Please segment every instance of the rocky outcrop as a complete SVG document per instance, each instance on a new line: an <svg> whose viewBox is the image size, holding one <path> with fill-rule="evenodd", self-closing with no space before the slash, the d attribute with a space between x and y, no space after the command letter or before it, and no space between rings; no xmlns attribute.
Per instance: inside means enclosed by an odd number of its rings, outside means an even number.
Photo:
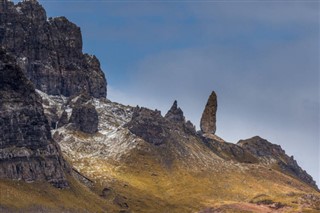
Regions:
<svg viewBox="0 0 320 213"><path fill-rule="evenodd" d="M99 60L94 56L82 53L82 38L80 28L66 19L65 17L51 18L47 19L46 13L42 6L35 0L24 1L15 5L11 1L3 0L0 4L0 45L16 56L20 67L26 75L34 84L36 88L50 95L63 95L68 97L81 93L85 93L97 98L106 97L106 82L104 74L101 70Z"/></svg>
<svg viewBox="0 0 320 213"><path fill-rule="evenodd" d="M249 139L241 140L236 144L249 152L254 156L258 158L262 163L272 164L276 164L280 171L295 177L308 184L314 188L318 190L317 186L315 182L311 176L297 164L296 160L294 160L293 156L289 157L281 147L280 145L273 144L266 140L258 136Z"/></svg>
<svg viewBox="0 0 320 213"><path fill-rule="evenodd" d="M98 114L95 108L92 104L88 103L90 104L77 105L73 108L71 117L70 118L69 122L73 124L76 129L81 131L85 133L92 134L97 132L98 130L98 125L99 121Z"/></svg>
<svg viewBox="0 0 320 213"><path fill-rule="evenodd" d="M210 95L200 121L200 126L202 133L207 134L215 134L216 130L216 121L217 103L217 96L215 92L213 91Z"/></svg>
<svg viewBox="0 0 320 213"><path fill-rule="evenodd" d="M227 160L231 160L242 163L259 163L258 158L245 149L235 144L225 142L221 143L222 141L221 140L223 139L218 138L202 136L202 140L204 143L210 150L223 159Z"/></svg>
<svg viewBox="0 0 320 213"><path fill-rule="evenodd" d="M195 134L196 132L195 126L188 120L187 122L183 113L183 112L180 107L179 108L176 100L175 100L172 106L167 113L166 112L165 118L171 122L172 122L183 127L184 130L189 132L190 133Z"/></svg>
<svg viewBox="0 0 320 213"><path fill-rule="evenodd" d="M52 140L49 126L41 104L41 99L36 93L33 84L26 78L13 57L9 55L2 49L0 49L0 142L1 146L0 153L0 178L5 178L29 181L45 180L57 187L62 188L69 186L64 173L69 171L69 168L64 160L57 144Z"/></svg>
<svg viewBox="0 0 320 213"><path fill-rule="evenodd" d="M176 100L175 100L172 106L165 116L165 118L171 120L169 121L181 123L185 122L185 118L183 114L183 111L178 107L177 102Z"/></svg>
<svg viewBox="0 0 320 213"><path fill-rule="evenodd" d="M165 143L168 140L170 132L170 126L169 126L167 121L161 116L161 112L156 110L155 111L145 108L136 107L133 112L132 119L129 123L125 125L132 133L140 137L146 141L154 145L158 146Z"/></svg>
<svg viewBox="0 0 320 213"><path fill-rule="evenodd" d="M81 131L88 134L92 134L98 132L99 117L98 113L94 105L94 101L98 99L93 99L89 94L83 93L77 96L74 96L67 98L63 96L56 96L48 95L42 92L37 91L42 99L42 104L44 108L44 112L48 120L50 121L52 130L63 127L64 126L70 130ZM99 99L102 101L107 99Z"/></svg>

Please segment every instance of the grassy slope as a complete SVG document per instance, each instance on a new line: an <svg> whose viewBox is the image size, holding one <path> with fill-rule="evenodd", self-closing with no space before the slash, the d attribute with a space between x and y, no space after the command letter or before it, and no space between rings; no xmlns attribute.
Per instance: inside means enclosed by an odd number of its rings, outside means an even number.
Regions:
<svg viewBox="0 0 320 213"><path fill-rule="evenodd" d="M116 207L92 192L73 178L69 176L70 185L70 189L58 189L45 182L26 183L22 181L0 180L0 188L1 192L0 197L0 211L3 212L114 212L118 209Z"/></svg>
<svg viewBox="0 0 320 213"><path fill-rule="evenodd" d="M84 159L81 163L90 167L83 167L82 172L99 183L100 190L104 187L112 188L116 192L126 197L126 201L133 212L196 212L204 208L239 203L257 202L257 197L283 203L289 207L289 212L300 211L302 206L298 204L299 197L303 194L308 193L320 194L308 186L296 180L277 171L258 165L245 165L241 164L235 165L230 162L215 165L216 168L204 168L201 170L187 170L178 163L175 164L169 169L163 166L150 154L136 152L132 152L120 167L106 161L97 161L90 159ZM84 168L91 168L90 172Z"/></svg>
<svg viewBox="0 0 320 213"><path fill-rule="evenodd" d="M308 186L275 170L256 165L244 166L240 164L236 165L230 162L215 165L215 168L204 168L200 170L186 169L178 163L174 163L171 168L164 167L151 153L132 152L120 165L116 163L99 159L84 159L73 162L74 166L81 165L81 171L90 178L97 181L95 194L72 178L69 178L71 185L70 189L59 190L46 183L26 183L19 181L0 180L0 186L1 192L0 211L8 209L23 212L60 212L64 211L73 212L119 212L120 207L110 203L118 195L125 197L125 201L133 212L155 212L160 213L168 212L172 213L191 212L196 212L206 208L219 207L225 212L252 212L256 209L264 208L253 206L250 211L240 210L236 208L248 208L249 202L255 203L262 200L271 200L275 202L280 202L288 206L287 212L319 212L300 205L298 201L303 194L315 194L320 195ZM98 197L104 187L110 188L114 192L105 199Z"/></svg>

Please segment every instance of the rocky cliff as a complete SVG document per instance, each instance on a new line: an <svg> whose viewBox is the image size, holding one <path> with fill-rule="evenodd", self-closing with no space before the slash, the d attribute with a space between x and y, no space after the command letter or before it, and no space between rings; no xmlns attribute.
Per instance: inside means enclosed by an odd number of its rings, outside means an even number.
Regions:
<svg viewBox="0 0 320 213"><path fill-rule="evenodd" d="M106 80L104 74L101 70L99 60L94 56L82 53L82 38L80 28L66 19L65 17L51 18L47 19L46 13L42 6L35 0L31 0L20 2L16 5L12 2L7 0L0 1L0 45L16 56L19 65L28 78L33 82L36 88L48 94L70 96L82 93L87 93L95 98L106 97Z"/></svg>
<svg viewBox="0 0 320 213"><path fill-rule="evenodd" d="M0 142L1 146L0 153L0 178L4 178L29 181L44 180L50 182L56 187L63 188L68 186L66 179L65 172L69 171L67 164L63 159L58 144L53 141L51 137L50 128L42 108L41 99L36 93L33 84L26 78L13 57L8 54L2 49L0 49L0 134Z"/></svg>
<svg viewBox="0 0 320 213"><path fill-rule="evenodd" d="M316 183L310 175L298 165L296 161L293 156L288 156L285 152L280 145L273 144L266 140L258 136L256 136L245 140L241 140L236 144L254 156L259 159L260 162L265 164L274 165L276 169L278 169L286 174L290 175L297 178L313 187L317 189Z"/></svg>
<svg viewBox="0 0 320 213"><path fill-rule="evenodd" d="M215 212L216 207L230 204L238 210L245 210L242 205L249 206L259 212L266 212L302 210L310 208L300 201L318 196L317 187L311 176L301 169L293 158L286 155L280 146L271 143L259 137L241 141L237 144L229 143L215 135L216 127L217 97L215 91L210 95L201 119L201 131L196 132L194 125L185 117L176 100L164 117L160 111L139 107L126 106L106 100L106 82L98 60L94 57L82 53L82 43L80 29L63 17L48 20L44 10L36 0L27 0L15 5L7 0L2 0L0 4L0 44L8 49L12 56L1 50L0 75L0 186L7 185L2 178L11 179L22 179L27 181L46 180L61 188L68 186L65 176L69 168L61 156L60 147L63 153L82 180L103 198L102 207L107 199L117 206L117 211L108 210L111 212L180 212L197 212L202 209L206 212ZM58 192L52 194L44 192L49 200L54 200L55 195L61 196L63 201L62 208L72 202L77 207L85 204L91 207L89 212L97 211L95 203L64 199L66 194ZM76 198L81 193L82 197L89 198L92 194L76 190ZM19 198L14 193L6 202ZM12 185L19 191L21 182ZM30 198L28 205L38 203ZM0 211L4 204L0 199ZM82 212L81 206L74 212ZM50 128L54 139L57 143L51 139Z"/></svg>

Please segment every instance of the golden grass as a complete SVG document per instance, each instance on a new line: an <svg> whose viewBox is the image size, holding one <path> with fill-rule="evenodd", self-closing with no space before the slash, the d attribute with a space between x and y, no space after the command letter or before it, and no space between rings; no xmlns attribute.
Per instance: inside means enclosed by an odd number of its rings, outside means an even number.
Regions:
<svg viewBox="0 0 320 213"><path fill-rule="evenodd" d="M221 172L215 172L214 169L206 168L202 170L188 171L184 168L180 166L179 162L173 163L170 169L162 165L152 154L130 153L127 159L123 160L121 165L111 163L105 160L97 159L82 159L72 163L75 166L82 164L81 172L98 183L96 187L97 192L101 191L104 187L112 188L116 193L126 197L126 201L133 212L163 213L168 212L172 213L197 212L202 209L209 207L216 207L222 205L258 201L257 197L262 194L261 199L269 199L275 202L279 202L289 207L291 212L301 210L300 206L296 203L300 196L305 193L314 193L320 195L314 189L296 180L277 171L262 166L250 165L248 170L234 169L226 169ZM294 196L288 196L288 194L294 194Z"/></svg>
<svg viewBox="0 0 320 213"><path fill-rule="evenodd" d="M0 197L0 206L5 209L10 209L10 212L18 211L21 212L32 212L36 211L47 212L59 212L63 211L74 212L114 212L118 209L109 202L101 198L92 192L73 178L69 177L68 179L70 183L70 188L66 189L58 189L45 182L26 183L22 181L0 180L0 188L1 192Z"/></svg>
<svg viewBox="0 0 320 213"><path fill-rule="evenodd" d="M74 160L68 159L73 166L87 177L95 181L94 193L70 177L71 189L59 190L46 183L34 183L28 184L17 181L0 180L1 197L0 206L11 209L22 209L29 210L38 206L58 212L65 210L76 212L119 212L120 207L112 204L113 199L118 196L122 196L132 212L141 213L180 213L197 212L203 209L212 207L217 208L225 206L227 212L246 212L242 210L235 210L232 206L243 205L254 205L260 201L267 200L281 203L288 207L288 212L317 212L300 205L298 201L303 194L312 193L320 196L320 194L307 185L274 169L267 168L257 164L238 164L220 161L207 167L202 165L192 165L188 170L182 163L180 158L173 161L170 166L164 165L154 151L144 152L134 150L118 162L108 160L100 158L83 158ZM111 189L112 193L104 200L98 196L105 187Z"/></svg>

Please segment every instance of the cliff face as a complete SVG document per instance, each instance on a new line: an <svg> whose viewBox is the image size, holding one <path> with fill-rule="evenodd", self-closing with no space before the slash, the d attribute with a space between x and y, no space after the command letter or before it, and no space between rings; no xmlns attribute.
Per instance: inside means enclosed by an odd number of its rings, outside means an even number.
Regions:
<svg viewBox="0 0 320 213"><path fill-rule="evenodd" d="M94 56L82 53L82 38L80 28L68 21L65 17L51 18L47 19L46 13L42 6L35 0L24 1L15 5L11 2L7 0L0 1L0 45L16 56L19 65L28 78L33 82L36 88L48 94L70 96L85 93L97 98L106 97L106 80L104 74L101 70L99 60Z"/></svg>
<svg viewBox="0 0 320 213"><path fill-rule="evenodd" d="M0 153L0 178L4 178L22 180L28 181L43 180L50 182L56 187L63 188L68 186L65 176L65 171L68 171L68 167L64 160L57 144L52 140L49 126L42 109L41 99L36 93L33 84L26 78L13 57L9 55L2 49L0 49L0 141L1 146Z"/></svg>

